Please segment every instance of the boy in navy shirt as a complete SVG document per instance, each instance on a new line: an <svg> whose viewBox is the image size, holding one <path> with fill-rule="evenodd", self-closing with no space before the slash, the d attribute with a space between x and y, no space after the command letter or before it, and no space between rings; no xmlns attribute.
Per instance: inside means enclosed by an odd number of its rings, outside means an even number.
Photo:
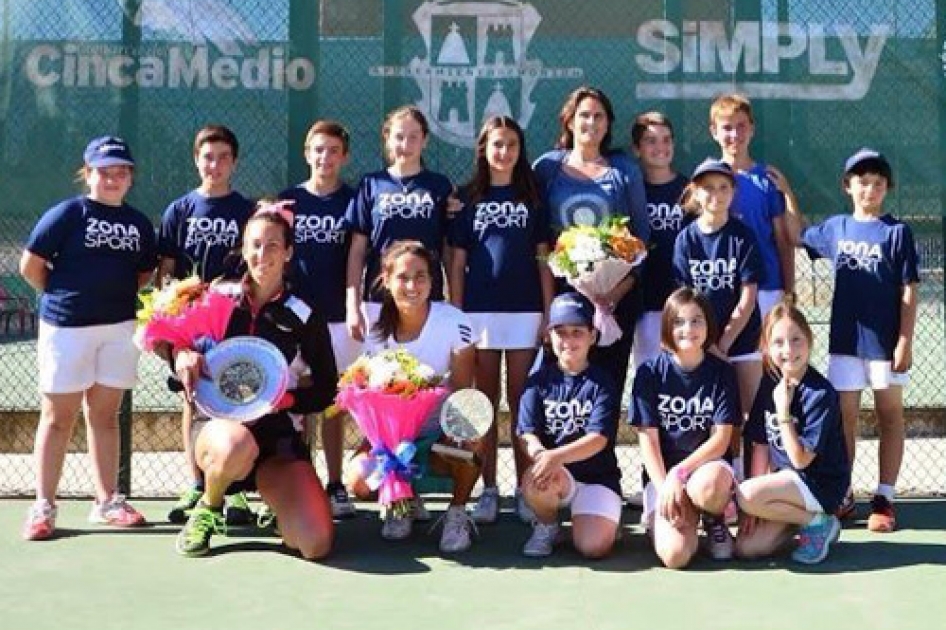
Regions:
<svg viewBox="0 0 946 630"><path fill-rule="evenodd" d="M219 279L235 279L239 277L239 255L240 235L253 209L253 202L231 188L231 179L238 160L239 144L235 134L225 126L208 125L196 133L193 149L194 162L201 180L199 187L171 203L163 214L158 234L158 252L160 260L156 283L159 289L166 282L196 274L204 283ZM186 459L194 481L192 487L186 490L168 514L168 521L183 525L187 513L195 505L203 491L202 476L194 461L192 438L193 409L186 403L182 411L182 435ZM248 524L253 515L243 494L231 496L226 511L228 524Z"/></svg>
<svg viewBox="0 0 946 630"><path fill-rule="evenodd" d="M349 336L345 323L346 268L351 238L345 214L354 192L341 178L341 170L349 159L349 133L340 123L329 120L318 120L310 128L305 139L305 157L310 169L310 179L280 193L278 198L293 201L295 240L291 280L293 291L327 320L337 368L342 373L361 354L363 344ZM322 447L324 451L328 476L327 492L331 503L333 516L337 518L347 518L355 516L355 507L341 481L345 415L335 417L319 416Z"/></svg>
<svg viewBox="0 0 946 630"><path fill-rule="evenodd" d="M523 477L523 494L536 519L532 535L523 548L524 555L539 557L550 555L559 529L557 514L560 507L570 507L572 518L572 539L577 550L585 557L600 558L610 553L618 531L622 506L619 470L615 449L620 400L617 387L604 369L589 363L587 356L598 334L593 326L593 306L579 294L572 292L560 295L551 302L548 323L551 345L558 362L545 364L529 377L520 404L517 432L532 463Z"/></svg>
<svg viewBox="0 0 946 630"><path fill-rule="evenodd" d="M732 202L731 213L751 229L757 242L763 270L758 289L758 305L762 318L785 294L793 298L795 281L794 252L786 225L784 197L773 181L774 169L751 158L749 148L755 129L751 103L744 95L728 94L715 99L710 110L710 133L720 147L722 160L731 166L735 175L735 197Z"/></svg>
<svg viewBox="0 0 946 630"><path fill-rule="evenodd" d="M883 201L893 182L891 167L885 157L872 149L861 149L846 161L842 183L853 204L853 214L833 216L820 224L801 229L802 218L789 188L789 225L795 239L817 254L833 261L835 269L835 287L831 312L828 378L840 394L845 440L850 460L854 462L855 436L862 389L868 387L873 390L877 420L880 426L879 483L872 500L868 528L876 532L891 532L896 526L893 500L904 448L904 425L902 393L912 361L912 349L917 307L918 259L912 233L908 225L883 212ZM838 515L845 517L853 514L853 499L850 492Z"/></svg>

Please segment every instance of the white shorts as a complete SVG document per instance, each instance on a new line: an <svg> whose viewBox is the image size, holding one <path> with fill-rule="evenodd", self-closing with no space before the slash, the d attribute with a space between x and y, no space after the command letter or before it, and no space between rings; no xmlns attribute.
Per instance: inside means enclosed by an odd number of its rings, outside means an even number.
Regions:
<svg viewBox="0 0 946 630"><path fill-rule="evenodd" d="M869 360L846 355L838 355L830 354L828 360L827 377L830 383L839 391L859 391L869 387L874 390L883 390L893 386L906 386L909 382L909 375L905 373L892 372L891 361Z"/></svg>
<svg viewBox="0 0 946 630"><path fill-rule="evenodd" d="M734 363L751 362L755 361L762 362L762 356L760 351L756 351L751 353L733 356L729 356L728 359L730 363Z"/></svg>
<svg viewBox="0 0 946 630"><path fill-rule="evenodd" d="M632 359L635 372L644 362L657 356L661 350L661 333L662 311L646 311L641 316L636 324L632 349Z"/></svg>
<svg viewBox="0 0 946 630"><path fill-rule="evenodd" d="M349 335L347 331L347 325L343 322L338 322L334 323L329 323L328 327L338 372L341 373L349 367L361 354L363 350L363 343L353 339Z"/></svg>
<svg viewBox="0 0 946 630"><path fill-rule="evenodd" d="M796 471L791 469L783 469L771 474L789 478L793 481L803 498L806 511L814 513L824 512L823 508L818 500L807 485Z"/></svg>
<svg viewBox="0 0 946 630"><path fill-rule="evenodd" d="M477 348L487 350L504 350L533 349L538 346L539 330L543 314L535 312L525 312L523 313L467 313L473 325L474 337L480 339Z"/></svg>
<svg viewBox="0 0 946 630"><path fill-rule="evenodd" d="M569 491L560 503L560 508L570 508L571 515L591 515L600 516L616 523L620 523L622 507L622 498L611 489L603 485L597 484L588 484L576 481L569 471L565 469L570 485Z"/></svg>
<svg viewBox="0 0 946 630"><path fill-rule="evenodd" d="M765 316L784 298L784 291L780 289L768 290L759 289L757 295L757 302L760 313L760 317L764 320Z"/></svg>
<svg viewBox="0 0 946 630"><path fill-rule="evenodd" d="M645 529L649 531L653 530L654 519L658 508L658 494L657 489L653 481L649 480L642 494L642 509L641 522ZM716 462L723 465L735 479L735 474L731 464L722 459L709 462L703 465Z"/></svg>
<svg viewBox="0 0 946 630"><path fill-rule="evenodd" d="M130 321L113 324L76 327L59 327L40 320L37 345L40 393L61 394L83 392L97 384L117 389L132 389L137 380L137 369L140 352L133 342L135 322Z"/></svg>

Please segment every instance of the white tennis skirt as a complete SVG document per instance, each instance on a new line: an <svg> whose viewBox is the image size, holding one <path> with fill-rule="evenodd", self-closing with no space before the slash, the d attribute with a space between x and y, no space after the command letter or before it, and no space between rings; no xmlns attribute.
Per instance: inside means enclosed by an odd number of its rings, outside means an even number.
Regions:
<svg viewBox="0 0 946 630"><path fill-rule="evenodd" d="M474 337L479 339L478 348L488 350L503 350L532 349L538 347L539 329L542 319L542 314L537 312L525 313L467 313L473 324Z"/></svg>

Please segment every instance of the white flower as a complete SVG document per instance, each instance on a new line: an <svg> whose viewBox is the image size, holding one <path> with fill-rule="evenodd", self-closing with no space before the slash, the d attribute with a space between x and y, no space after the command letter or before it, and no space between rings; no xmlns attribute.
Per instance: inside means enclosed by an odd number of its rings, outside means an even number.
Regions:
<svg viewBox="0 0 946 630"><path fill-rule="evenodd" d="M607 257L605 252L599 239L594 236L582 234L576 237L573 248L570 252L570 257L572 261L579 265L586 263L592 263L603 260Z"/></svg>
<svg viewBox="0 0 946 630"><path fill-rule="evenodd" d="M421 379L428 382L432 381L436 376L434 369L428 365L424 364L419 364L415 372L416 376Z"/></svg>

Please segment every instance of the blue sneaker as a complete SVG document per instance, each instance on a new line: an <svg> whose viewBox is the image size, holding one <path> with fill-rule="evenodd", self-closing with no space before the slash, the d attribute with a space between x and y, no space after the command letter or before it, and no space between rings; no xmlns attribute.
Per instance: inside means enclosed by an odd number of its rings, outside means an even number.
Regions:
<svg viewBox="0 0 946 630"><path fill-rule="evenodd" d="M839 519L833 515L823 514L810 524L800 529L799 536L799 546L792 554L792 559L802 564L819 564L827 557L830 545L839 539L841 527Z"/></svg>

